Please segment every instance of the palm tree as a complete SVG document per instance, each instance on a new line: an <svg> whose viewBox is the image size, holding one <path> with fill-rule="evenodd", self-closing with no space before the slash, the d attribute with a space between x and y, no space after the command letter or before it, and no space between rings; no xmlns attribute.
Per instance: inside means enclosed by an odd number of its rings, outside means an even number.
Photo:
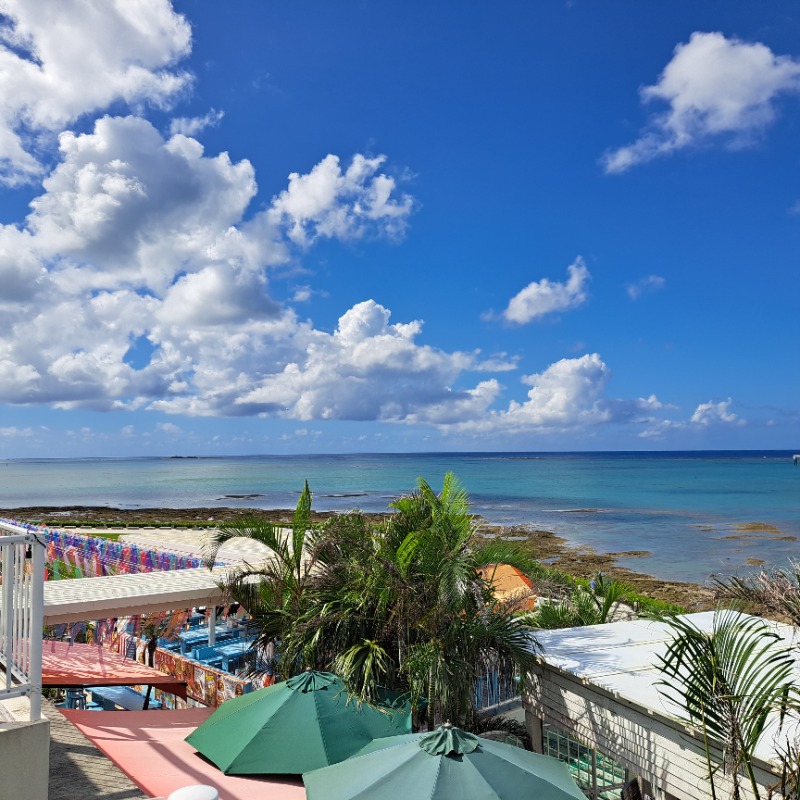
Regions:
<svg viewBox="0 0 800 800"><path fill-rule="evenodd" d="M777 568L770 571L762 570L756 574L715 579L716 587L721 594L785 619L796 627L800 627L800 563L792 560L788 569Z"/></svg>
<svg viewBox="0 0 800 800"><path fill-rule="evenodd" d="M587 588L580 586L574 588L570 594L559 599L542 599L538 601L535 611L525 616L525 621L534 627L545 629L550 629L602 624L612 620L630 590L624 583L607 578L598 572Z"/></svg>
<svg viewBox="0 0 800 800"><path fill-rule="evenodd" d="M257 518L245 518L221 527L213 534L204 554L205 565L212 568L223 545L230 540L241 537L260 542L270 551L263 561L254 565L248 564L229 573L229 577L220 584L225 595L239 602L251 616L253 628L258 632L254 648L259 657L255 660L264 664L272 662L276 642L290 640L293 623L303 612L304 596L311 584L315 565L314 550L318 537L318 528L311 524L312 495L306 480L289 529ZM303 669L302 659L280 659L280 672L285 678L290 677Z"/></svg>
<svg viewBox="0 0 800 800"><path fill-rule="evenodd" d="M272 525L248 521L220 530L207 557L211 564L224 541L243 535L264 542L275 555L263 564L236 570L223 588L252 614L258 633L257 647L262 654L275 637L280 639L280 673L286 677L305 666L335 670L358 699L375 704L397 694L410 699L420 725L427 726L442 718L466 726L476 717L473 699L476 675L488 665L513 663L524 670L533 664L535 644L527 627L492 597L490 582L481 576L480 569L490 564L509 563L524 572L535 562L519 545L501 541L475 543L476 524L470 513L467 495L453 475L447 474L439 495L421 478L416 491L395 501L389 521L376 525L357 512L333 517L317 529L310 526L311 494L306 484L288 536Z"/></svg>
<svg viewBox="0 0 800 800"><path fill-rule="evenodd" d="M688 721L701 727L712 796L716 799L715 774L721 766L724 773L730 775L734 800L741 797L740 772L744 767L756 799L760 797L753 767L754 750L772 712L786 712L792 688L793 658L777 634L760 618L743 615L732 608L715 612L712 632L703 632L686 619L678 617L666 618L675 631L675 637L660 661L665 678L660 682L660 692L686 710ZM722 763L715 766L712 762L712 741L722 746Z"/></svg>
<svg viewBox="0 0 800 800"><path fill-rule="evenodd" d="M362 528L359 520L347 520L337 545L342 558L330 559L318 582L324 600L306 626L335 653L334 668L366 699L374 699L381 687L407 693L418 712L418 724L425 727L445 717L461 725L470 725L475 715L473 696L477 673L509 661L523 668L533 665L535 644L527 627L492 596L490 581L482 577L480 569L498 563L508 563L524 572L534 563L528 553L518 546L499 540L475 544L476 523L469 511L468 495L449 472L438 495L423 478L418 480L418 490L391 503L394 513L386 524L352 538L352 531Z"/></svg>

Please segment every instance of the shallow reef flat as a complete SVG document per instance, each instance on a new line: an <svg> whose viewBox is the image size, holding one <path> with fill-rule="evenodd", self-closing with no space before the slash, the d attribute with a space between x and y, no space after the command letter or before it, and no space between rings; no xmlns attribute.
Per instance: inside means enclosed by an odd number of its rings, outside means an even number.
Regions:
<svg viewBox="0 0 800 800"><path fill-rule="evenodd" d="M680 605L689 610L704 610L714 607L714 592L708 588L694 583L661 580L617 565L617 559L649 555L648 551L632 551L599 553L589 548L570 545L566 539L551 532L524 525L504 527L482 524L478 535L488 537L530 542L535 557L543 563L576 577L591 578L598 572L627 583L638 593L663 601ZM214 527L252 516L278 524L290 523L294 511L285 509L272 510L224 507L119 509L106 506L73 506L63 507L33 506L20 508L0 509L0 516L23 522L59 527L74 527L90 536L93 527L121 529L159 527L165 528ZM312 512L313 522L322 522L336 514L332 512ZM377 522L384 519L387 514L364 514Z"/></svg>

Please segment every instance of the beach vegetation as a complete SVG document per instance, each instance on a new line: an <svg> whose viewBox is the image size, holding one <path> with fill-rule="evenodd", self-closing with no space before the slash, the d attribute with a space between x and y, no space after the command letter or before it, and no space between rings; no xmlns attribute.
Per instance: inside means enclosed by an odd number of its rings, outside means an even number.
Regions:
<svg viewBox="0 0 800 800"><path fill-rule="evenodd" d="M763 569L757 573L741 576L715 577L714 582L718 592L722 597L743 603L747 608L784 621L796 627L800 627L800 562L792 561L788 568Z"/></svg>
<svg viewBox="0 0 800 800"><path fill-rule="evenodd" d="M475 679L490 669L524 673L535 663L536 642L513 606L498 602L493 596L490 569L485 579L480 569L499 563L511 564L525 574L536 564L528 551L519 544L500 540L484 541L474 536L478 523L470 512L467 493L452 474L447 474L438 493L422 478L414 491L392 502L390 516L378 522L356 511L334 516L317 527L310 522L311 495L306 485L289 531L243 523L222 528L207 556L210 565L220 546L235 534L261 538L275 553L264 564L238 569L222 588L251 613L259 634L257 649L263 653L268 643L279 642L278 674L284 679L308 667L337 671L357 699L375 704L391 696L411 703L417 728L427 728L447 719L464 728L476 724Z"/></svg>
<svg viewBox="0 0 800 800"><path fill-rule="evenodd" d="M528 576L535 584L541 597L564 597L581 588L587 592L591 591L591 579L573 576L564 571L537 561L530 570ZM644 616L653 616L686 613L687 609L678 604L653 598L635 591L632 587L621 581L621 585L625 586L625 602Z"/></svg>
<svg viewBox="0 0 800 800"><path fill-rule="evenodd" d="M623 583L606 577L598 572L593 580L586 582L575 581L567 590L539 599L535 610L524 617L525 621L533 627L545 629L563 628L602 624L613 620L623 610L623 603L628 602L629 588Z"/></svg>
<svg viewBox="0 0 800 800"><path fill-rule="evenodd" d="M230 572L229 578L221 585L225 593L247 609L257 634L256 650L265 653L274 651L276 641L289 643L293 626L305 611L305 605L311 598L311 587L317 559L316 554L321 536L320 527L312 525L310 518L312 495L306 482L288 528L258 517L244 517L222 525L213 533L203 555L204 561L210 569L216 561L220 550L228 541L238 538L247 538L259 543L264 547L264 558L254 565L248 564ZM286 678L295 673L290 669Z"/></svg>

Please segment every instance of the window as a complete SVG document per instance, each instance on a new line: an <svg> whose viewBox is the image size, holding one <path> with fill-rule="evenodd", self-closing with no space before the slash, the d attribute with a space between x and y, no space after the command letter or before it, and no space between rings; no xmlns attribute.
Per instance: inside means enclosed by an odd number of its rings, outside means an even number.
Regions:
<svg viewBox="0 0 800 800"><path fill-rule="evenodd" d="M562 731L547 726L543 731L543 747L544 753L566 762L575 780L588 797L600 800L619 800L620 790L627 782L627 770L615 761Z"/></svg>

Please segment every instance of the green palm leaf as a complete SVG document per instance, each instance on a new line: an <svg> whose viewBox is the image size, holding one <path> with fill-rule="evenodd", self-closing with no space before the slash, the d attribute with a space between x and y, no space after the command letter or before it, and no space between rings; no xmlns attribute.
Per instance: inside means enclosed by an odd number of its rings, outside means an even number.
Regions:
<svg viewBox="0 0 800 800"><path fill-rule="evenodd" d="M712 787L716 768L712 767L708 739L715 740L723 749L722 767L734 780L734 792L738 794L738 771L743 766L750 779L755 797L759 796L752 765L753 753L771 715L785 712L792 688L793 657L779 636L760 618L743 615L733 608L716 612L711 632L701 631L687 619L676 617L667 619L677 634L659 661L665 678L658 683L664 696L686 709L688 721L701 726L707 741L706 750Z"/></svg>

